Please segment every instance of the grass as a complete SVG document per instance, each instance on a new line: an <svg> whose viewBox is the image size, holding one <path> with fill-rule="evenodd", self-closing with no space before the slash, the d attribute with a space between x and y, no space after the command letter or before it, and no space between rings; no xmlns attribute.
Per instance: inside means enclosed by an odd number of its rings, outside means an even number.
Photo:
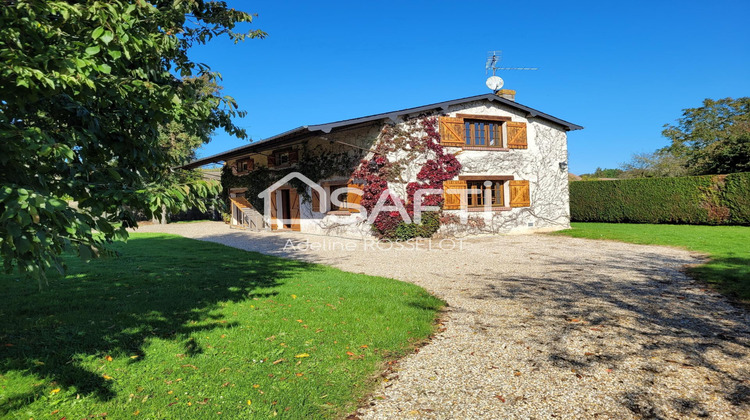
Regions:
<svg viewBox="0 0 750 420"><path fill-rule="evenodd" d="M593 223L571 223L572 229L557 232L553 234L592 239L608 239L639 244L650 244L674 246L708 254L711 260L706 264L689 268L690 273L712 285L718 290L745 305L750 304L750 227L740 226L713 226Z"/></svg>
<svg viewBox="0 0 750 420"><path fill-rule="evenodd" d="M0 418L89 418L107 416L114 418L230 418L278 417L293 418L341 416L355 409L357 401L375 385L374 377L388 361L406 353L432 333L436 316L443 303L418 287L390 279L353 274L328 267L286 260L175 236L160 234L134 234L127 244L117 246L122 256L85 262L69 257L69 274L50 278L50 285L40 292L36 283L0 275L3 291L0 300Z"/></svg>

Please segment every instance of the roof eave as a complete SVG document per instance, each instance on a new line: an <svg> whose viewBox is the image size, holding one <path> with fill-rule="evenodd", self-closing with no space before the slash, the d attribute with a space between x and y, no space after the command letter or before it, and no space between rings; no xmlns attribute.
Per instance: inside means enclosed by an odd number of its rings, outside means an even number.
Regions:
<svg viewBox="0 0 750 420"><path fill-rule="evenodd" d="M338 128L382 120L388 120L396 123L402 120L403 115L416 114L441 108L443 112L447 111L452 105L481 100L488 100L492 102L498 102L512 108L525 112L527 118L540 118L559 125L566 131L571 131L583 129L583 127L555 117L511 100L492 94L483 94L474 96L389 112L324 124L305 126L299 127L266 139L211 156L193 161L181 168L192 169L212 163L216 163L262 149L266 146L282 144L295 140L304 135L316 132L327 134Z"/></svg>

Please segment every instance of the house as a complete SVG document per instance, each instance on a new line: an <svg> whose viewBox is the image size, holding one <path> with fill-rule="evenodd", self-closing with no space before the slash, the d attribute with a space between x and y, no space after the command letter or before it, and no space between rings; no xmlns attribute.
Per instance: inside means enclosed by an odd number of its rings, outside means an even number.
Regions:
<svg viewBox="0 0 750 420"><path fill-rule="evenodd" d="M398 201L411 208L415 199L414 190L422 187L442 190L440 199L432 202L440 205L439 234L450 235L514 232L532 230L555 230L569 227L567 132L581 127L516 102L514 90L501 91L358 118L317 125L303 126L254 143L191 162L186 168L195 168L212 163L223 163L222 183L229 196L233 225L261 229L279 229L323 233L369 233L372 227L363 210L375 202L373 188L388 189ZM301 174L319 187L315 188L292 174ZM376 227L389 224L388 220L376 219ZM269 214L260 217L265 208Z"/></svg>

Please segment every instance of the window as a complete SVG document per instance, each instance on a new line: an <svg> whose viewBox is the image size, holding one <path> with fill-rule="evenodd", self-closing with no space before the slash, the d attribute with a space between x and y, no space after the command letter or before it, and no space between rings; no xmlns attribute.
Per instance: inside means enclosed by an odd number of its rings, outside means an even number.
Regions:
<svg viewBox="0 0 750 420"><path fill-rule="evenodd" d="M287 151L283 151L285 152L280 152L276 154L276 165L280 166L287 165L290 163L289 152Z"/></svg>
<svg viewBox="0 0 750 420"><path fill-rule="evenodd" d="M500 122L477 120L464 120L464 130L465 144L468 146L479 146L502 147L502 123Z"/></svg>
<svg viewBox="0 0 750 420"><path fill-rule="evenodd" d="M244 159L237 161L237 171L241 173L246 172L247 172L253 169L252 167L253 161L250 159Z"/></svg>
<svg viewBox="0 0 750 420"><path fill-rule="evenodd" d="M480 150L492 150L527 149L527 131L525 122L514 122L508 117L482 115L458 114L454 117L440 116L440 127L441 145L449 147L476 148L483 148Z"/></svg>
<svg viewBox="0 0 750 420"><path fill-rule="evenodd" d="M494 207L502 207L504 203L503 194L503 181L494 181L490 180L486 181L467 181L467 207L485 207L485 199L489 198L491 201L490 205Z"/></svg>
<svg viewBox="0 0 750 420"><path fill-rule="evenodd" d="M497 175L466 175L457 180L451 180L443 181L443 210L459 210L463 208L473 211L482 211L487 204L493 211L504 211L516 207L530 207L530 186L528 180L514 180L514 176ZM491 200L488 204L487 200Z"/></svg>
<svg viewBox="0 0 750 420"><path fill-rule="evenodd" d="M275 151L268 156L268 168L278 167L282 168L287 167L298 162L299 158L299 154L297 150L291 149L284 149Z"/></svg>
<svg viewBox="0 0 750 420"><path fill-rule="evenodd" d="M246 174L254 169L254 160L247 158L241 159L236 161L232 171L237 175L242 175Z"/></svg>
<svg viewBox="0 0 750 420"><path fill-rule="evenodd" d="M343 210L347 210L348 195L345 191L337 197L342 204L341 206L334 204L332 200L331 204L331 210L336 211ZM345 188L349 185L345 184L334 184L329 186L329 196L332 197L335 191L342 188Z"/></svg>

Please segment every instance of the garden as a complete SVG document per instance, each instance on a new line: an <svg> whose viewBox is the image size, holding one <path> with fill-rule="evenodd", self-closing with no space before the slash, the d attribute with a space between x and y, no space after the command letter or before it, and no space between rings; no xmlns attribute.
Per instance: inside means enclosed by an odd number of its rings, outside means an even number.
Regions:
<svg viewBox="0 0 750 420"><path fill-rule="evenodd" d="M41 292L37 284L12 275L1 276L5 289L0 300L0 403L0 418L121 418L137 416L145 418L238 418L282 416L286 418L339 417L353 411L393 360L410 352L433 333L442 303L417 286L384 278L348 273L329 267L287 260L171 235L135 233L127 243L114 245L120 257L106 257L85 262L71 253L62 256L69 267L65 276L50 271Z"/></svg>

